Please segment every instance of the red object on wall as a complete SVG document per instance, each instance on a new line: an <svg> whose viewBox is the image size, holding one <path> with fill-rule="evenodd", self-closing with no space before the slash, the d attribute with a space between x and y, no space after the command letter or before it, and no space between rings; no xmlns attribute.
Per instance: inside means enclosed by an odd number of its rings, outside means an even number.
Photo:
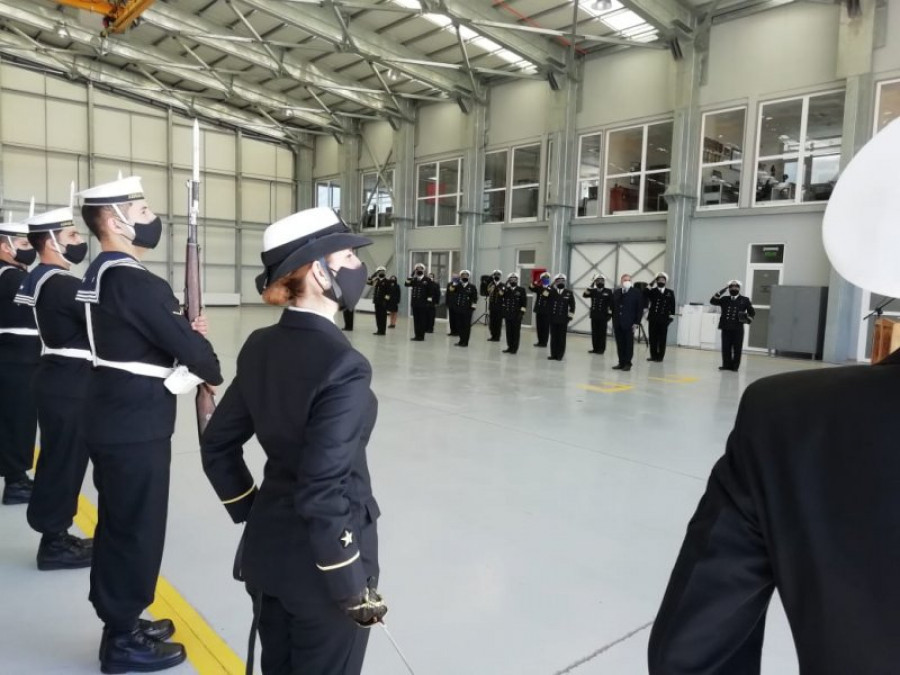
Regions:
<svg viewBox="0 0 900 675"><path fill-rule="evenodd" d="M546 268L533 268L531 271L531 282L534 284L538 283L542 274L547 271Z"/></svg>

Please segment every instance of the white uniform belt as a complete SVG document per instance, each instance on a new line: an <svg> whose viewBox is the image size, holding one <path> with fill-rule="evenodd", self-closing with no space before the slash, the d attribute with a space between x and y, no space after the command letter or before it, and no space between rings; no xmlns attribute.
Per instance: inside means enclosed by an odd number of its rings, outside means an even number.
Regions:
<svg viewBox="0 0 900 675"><path fill-rule="evenodd" d="M165 379L173 373L174 368L161 366L139 362L126 362L108 361L98 357L94 361L95 366L107 367L122 370L137 375Z"/></svg>
<svg viewBox="0 0 900 675"><path fill-rule="evenodd" d="M38 336L39 334L37 328L0 328L0 334L9 334L25 336Z"/></svg>
<svg viewBox="0 0 900 675"><path fill-rule="evenodd" d="M47 355L58 356L75 359L80 359L90 361L94 360L89 350L73 348L55 348L45 347L41 355Z"/></svg>

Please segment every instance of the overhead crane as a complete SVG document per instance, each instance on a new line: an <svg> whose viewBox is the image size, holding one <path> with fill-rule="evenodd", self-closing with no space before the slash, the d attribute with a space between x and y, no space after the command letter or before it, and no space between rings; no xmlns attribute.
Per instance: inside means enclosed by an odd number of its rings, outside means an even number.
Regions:
<svg viewBox="0 0 900 675"><path fill-rule="evenodd" d="M103 28L102 35L123 33L133 26L138 20L141 14L155 2L155 0L56 0L60 4L103 15Z"/></svg>

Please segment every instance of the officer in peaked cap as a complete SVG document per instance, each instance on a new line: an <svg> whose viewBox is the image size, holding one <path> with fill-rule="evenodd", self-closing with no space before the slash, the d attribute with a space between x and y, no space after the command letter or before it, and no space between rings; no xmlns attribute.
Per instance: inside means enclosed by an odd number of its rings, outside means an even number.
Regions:
<svg viewBox="0 0 900 675"><path fill-rule="evenodd" d="M218 496L235 522L247 521L239 568L253 599L262 647L262 673L294 673L359 675L369 634L364 627L374 625L388 611L375 589L379 575L376 521L380 512L372 492L365 450L377 417L377 400L370 388L371 366L334 325L332 317L338 309L352 309L366 285L367 273L353 249L371 244L369 239L353 234L332 210L319 208L302 211L270 225L264 233L262 259L265 270L256 281L266 304L287 305L278 324L258 330L247 339L238 357L236 374L201 439L203 466ZM241 447L255 434L268 458L264 479L257 493Z"/></svg>
<svg viewBox="0 0 900 675"><path fill-rule="evenodd" d="M547 360L562 361L565 355L568 323L572 320L576 308L574 294L567 286L567 278L565 274L557 274L553 280L553 288L550 293L549 299L550 311L550 355Z"/></svg>
<svg viewBox="0 0 900 675"><path fill-rule="evenodd" d="M29 242L40 257L40 262L23 280L15 300L33 312L39 331L42 345L41 358L32 382L41 432L41 450L36 469L34 488L27 514L30 526L42 535L37 555L37 567L42 570L82 568L90 566L92 553L91 541L68 534L78 507L78 498L87 467L88 455L81 433L82 411L92 357L89 346L83 305L75 300L81 279L69 273L72 266L83 262L88 246L74 227L72 208L67 206L27 219Z"/></svg>
<svg viewBox="0 0 900 675"><path fill-rule="evenodd" d="M502 279L502 271L498 269L494 270L486 287L486 296L488 300L489 336L488 341L495 342L500 342L503 324L503 308L502 299L500 292L504 285Z"/></svg>
<svg viewBox="0 0 900 675"><path fill-rule="evenodd" d="M426 275L426 269L424 264L417 262L412 273L405 283L406 287L411 288L410 301L413 318L414 330L413 341L424 341L428 327L429 315L429 308L433 302L431 281Z"/></svg>
<svg viewBox="0 0 900 675"><path fill-rule="evenodd" d="M537 282L533 283L530 288L535 295L534 309L537 341L534 345L536 347L546 347L549 338L550 330L550 305L549 300L552 288L551 285L551 277L550 273L545 271L540 276Z"/></svg>
<svg viewBox="0 0 900 675"><path fill-rule="evenodd" d="M385 335L387 327L388 307L390 300L389 283L384 265L376 268L374 274L367 279L367 284L373 287L372 296L374 305L376 322L376 330L375 335Z"/></svg>
<svg viewBox="0 0 900 675"><path fill-rule="evenodd" d="M458 280L451 282L447 291L447 303L451 313L456 317L455 322L458 334L459 340L455 345L461 347L467 347L470 339L472 319L472 314L477 307L478 295L478 290L471 281L471 272L467 270L460 270Z"/></svg>
<svg viewBox="0 0 900 675"><path fill-rule="evenodd" d="M31 381L38 363L41 347L33 313L30 308L16 305L14 299L27 274L26 270L34 262L36 253L27 240L27 225L3 222L0 226L0 388L4 393L3 403L0 407L0 435L3 439L0 449L0 474L5 482L2 499L4 505L27 503L31 497L33 484L25 472L32 468L37 427L37 414L31 387Z"/></svg>
<svg viewBox="0 0 900 675"><path fill-rule="evenodd" d="M583 298L590 298L590 312L592 348L588 353L597 354L605 354L608 322L612 314L612 302L613 290L606 287L606 279L604 275L600 274L594 278L590 287L583 292Z"/></svg>
<svg viewBox="0 0 900 675"><path fill-rule="evenodd" d="M718 325L721 335L722 366L718 370L727 371L738 371L741 360L745 329L744 326L750 324L755 314L755 310L749 298L740 294L742 283L735 279L728 281L727 286L719 291L711 298L710 304L721 307L721 313Z"/></svg>
<svg viewBox="0 0 900 675"><path fill-rule="evenodd" d="M88 380L83 428L98 492L98 523L95 533L90 598L104 626L100 655L103 672L160 670L180 664L186 657L183 645L161 641L175 630L168 619L151 623L138 618L153 599L162 556L166 525L172 437L177 401L166 385L177 364L186 367L199 381L215 385L222 382L218 359L204 336L207 322L201 317L190 325L167 282L151 273L139 260L159 243L163 227L145 199L139 177L129 177L82 191L82 215L89 230L99 241L103 251L89 266L76 298L83 303L94 368Z"/></svg>
<svg viewBox="0 0 900 675"><path fill-rule="evenodd" d="M676 298L673 290L667 287L668 283L668 275L662 272L657 275L653 284L647 286L644 290L645 301L647 306L648 336L650 355L647 361L662 362L665 356L666 350L668 327L673 321L676 311Z"/></svg>
<svg viewBox="0 0 900 675"><path fill-rule="evenodd" d="M500 291L506 333L507 347L503 353L516 354L519 348L522 320L527 308L527 291L519 285L518 274L512 273L508 275L506 285Z"/></svg>

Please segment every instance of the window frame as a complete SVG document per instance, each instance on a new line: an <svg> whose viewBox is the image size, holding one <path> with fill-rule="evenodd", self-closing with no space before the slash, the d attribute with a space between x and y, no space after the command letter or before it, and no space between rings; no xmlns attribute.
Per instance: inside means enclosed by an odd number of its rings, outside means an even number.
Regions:
<svg viewBox="0 0 900 675"><path fill-rule="evenodd" d="M341 181L339 176L334 176L315 179L314 190L314 204L318 207L323 207L332 208L339 216L341 212L340 201ZM329 192L329 203L325 205L319 203L319 187L325 187ZM337 206L334 206L334 191L336 187L338 191L338 201Z"/></svg>
<svg viewBox="0 0 900 675"><path fill-rule="evenodd" d="M756 141L754 151L754 162L752 166L754 175L758 175L760 164L772 161L797 159L797 172L793 199L783 200L757 201L757 189L752 190L751 208L794 207L815 204L827 204L828 200L803 201L804 184L806 176L806 165L805 160L812 155L806 148L808 142L807 137L809 126L809 113L810 103L812 99L840 93L846 93L846 89L836 88L801 95L761 101L758 103L757 116ZM779 155L771 155L761 156L763 113L765 106L802 100L800 134L797 153L783 153ZM841 159L843 155L841 151L837 156Z"/></svg>
<svg viewBox="0 0 900 675"><path fill-rule="evenodd" d="M876 136L882 129L879 129L882 99L884 87L888 85L900 85L900 77L896 77L878 81L876 84L876 93L874 109L874 115L872 137ZM900 114L888 123L889 124L900 118Z"/></svg>
<svg viewBox="0 0 900 675"><path fill-rule="evenodd" d="M604 205L604 184L605 159L604 134L603 130L583 133L578 136L578 146L576 176L576 190L573 220L582 220L602 217ZM596 178L586 178L581 175L583 143L584 139L597 135L600 141L599 154L599 159ZM597 215L578 215L581 196L581 185L592 180L597 180Z"/></svg>
<svg viewBox="0 0 900 675"><path fill-rule="evenodd" d="M543 160L543 143L539 140L535 142L514 145L509 148L507 180L508 191L507 200L506 222L511 223L534 222L539 220L541 212L541 184ZM537 173L537 178L535 182L515 186L513 182L515 169L515 155L517 150L534 147L538 148ZM538 199L535 209L534 215L516 218L512 218L514 195L516 190L536 190Z"/></svg>
<svg viewBox="0 0 900 675"><path fill-rule="evenodd" d="M509 200L508 189L511 177L510 172L511 165L510 162L510 148L502 148L484 152L486 159L488 155L505 153L505 163L506 167L505 172L505 181L502 187L483 188L483 194L486 195L500 192L504 192L504 218L501 220L491 220L485 219L481 222L485 224L491 224L507 222L509 213ZM486 172L487 162L485 158L485 170Z"/></svg>
<svg viewBox="0 0 900 675"><path fill-rule="evenodd" d="M463 192L462 156L450 156L452 157L417 162L415 168L416 194L415 227L448 227L461 226L459 214ZM420 195L420 172L423 166L435 165L435 176L436 182L439 187L440 180L441 164L448 164L456 161L457 169L457 184L455 192L437 192L433 195ZM438 224L440 209L440 199L456 197L455 219L454 223L443 225ZM424 224L420 222L420 213L419 209L420 203L428 199L435 199L435 210L433 220L430 224Z"/></svg>
<svg viewBox="0 0 900 675"><path fill-rule="evenodd" d="M395 167L385 167L379 172L374 168L360 171L360 202L362 209L360 216L360 228L369 232L381 230L382 231L393 229L393 218L388 226L381 224L385 218L386 214L380 213L376 206L375 217L375 225L370 227L363 225L369 204L365 196L366 188L365 181L367 176L375 176L375 187L373 191L373 195L377 195L381 189L386 190L391 202L391 207L393 210L393 185L395 177ZM382 180L382 176L389 178L389 189Z"/></svg>
<svg viewBox="0 0 900 675"><path fill-rule="evenodd" d="M723 205L724 204L707 205L703 204L703 173L704 169L739 164L742 172L746 169L747 154L747 143L749 106L743 105L727 108L710 110L702 113L699 154L699 167L697 191L697 211L706 211L729 210L741 208L744 202L744 190L747 180L742 180L738 192L738 198L736 203ZM731 113L743 110L744 116L742 139L742 155L740 160L733 160L717 162L705 162L703 156L705 143L707 118L716 115Z"/></svg>
<svg viewBox="0 0 900 675"><path fill-rule="evenodd" d="M656 170L646 170L650 127L666 124L674 125L674 118L669 117L655 121L619 127L606 131L605 161L603 163L603 179L601 183L603 193L601 218L627 217L664 214L669 210L646 211L644 205L646 194L646 183L649 176L667 174L672 176L671 155L674 138L670 140L670 161L668 169ZM616 174L609 174L610 151L613 134L640 128L642 133L641 171ZM632 180L635 176L638 180L638 209L634 210L611 213L605 212L610 202L607 193L607 185L610 180L619 178Z"/></svg>

